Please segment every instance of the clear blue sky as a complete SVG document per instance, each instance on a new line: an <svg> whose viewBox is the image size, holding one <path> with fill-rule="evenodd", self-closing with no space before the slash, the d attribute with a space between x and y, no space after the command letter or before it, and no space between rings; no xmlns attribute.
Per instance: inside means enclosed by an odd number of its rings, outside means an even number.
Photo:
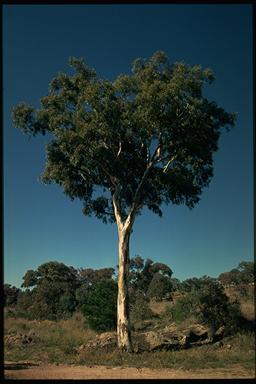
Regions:
<svg viewBox="0 0 256 384"><path fill-rule="evenodd" d="M4 112L4 282L19 286L27 269L35 269L44 262L56 260L75 267L99 268L117 265L117 233L115 224L104 225L100 220L83 216L81 203L70 201L58 186L41 184L37 179L44 167L45 156L44 149L46 137L38 137L30 139L12 126L10 115L10 109L20 101L28 102L37 107L41 97L47 94L49 81L60 71L70 71L67 64L69 56L83 57L104 78L113 79L120 73L129 73L131 62L137 57L149 58L155 50L164 50L172 61L184 61L190 65L199 64L213 69L216 75L216 82L205 90L205 95L222 106L229 112L238 112L238 119L235 128L228 133L224 132L220 141L219 150L214 157L214 176L208 188L204 190L200 203L191 211L184 206L166 206L162 219L147 210L137 218L131 240L131 258L136 254L168 264L173 270L173 276L182 280L189 277L207 275L216 277L222 272L237 266L241 260L253 260L253 232L252 139L253 135L252 112L252 9L250 5L214 5L208 4L176 5L172 4L164 5L111 5L5 5L3 17Z"/></svg>

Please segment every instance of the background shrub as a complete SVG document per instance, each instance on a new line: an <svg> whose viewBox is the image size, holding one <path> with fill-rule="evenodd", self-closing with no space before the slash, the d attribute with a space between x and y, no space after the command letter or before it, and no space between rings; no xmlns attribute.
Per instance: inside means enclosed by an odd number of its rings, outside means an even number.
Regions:
<svg viewBox="0 0 256 384"><path fill-rule="evenodd" d="M139 291L135 296L135 300L133 305L131 307L131 321L133 322L146 320L152 318L153 314L153 313L149 306L149 301L142 292Z"/></svg>
<svg viewBox="0 0 256 384"><path fill-rule="evenodd" d="M116 328L117 318L116 320L117 304L117 284L115 280L110 279L100 281L93 286L89 291L88 295L87 295L85 304L83 304L81 308L82 312L86 317L87 321L91 328L97 331L103 331L101 332L112 330Z"/></svg>
<svg viewBox="0 0 256 384"><path fill-rule="evenodd" d="M147 295L148 297L153 299L160 300L171 297L172 288L172 284L171 279L169 276L164 275L161 273L155 273L150 283L147 291Z"/></svg>
<svg viewBox="0 0 256 384"><path fill-rule="evenodd" d="M170 309L170 312L171 320L178 324L187 319L193 316L197 313L199 306L199 301L197 295L194 293L196 292L192 292L187 294L183 297L177 300L176 304Z"/></svg>
<svg viewBox="0 0 256 384"><path fill-rule="evenodd" d="M200 288L194 289L178 300L175 305L171 308L170 313L171 319L177 323L184 321L190 317L194 316L201 322L210 326L213 330L217 330L220 326L224 325L227 334L231 334L238 330L241 325L241 320L242 318L239 305L236 303L231 303L224 291L223 286L216 281L210 279L207 284L203 284Z"/></svg>
<svg viewBox="0 0 256 384"><path fill-rule="evenodd" d="M240 326L242 317L240 309L238 303L231 303L228 298L224 291L224 288L219 284L210 284L198 292L198 299L200 307L199 318L202 322L207 324L211 326L215 330L224 325L227 333L231 334L238 330Z"/></svg>

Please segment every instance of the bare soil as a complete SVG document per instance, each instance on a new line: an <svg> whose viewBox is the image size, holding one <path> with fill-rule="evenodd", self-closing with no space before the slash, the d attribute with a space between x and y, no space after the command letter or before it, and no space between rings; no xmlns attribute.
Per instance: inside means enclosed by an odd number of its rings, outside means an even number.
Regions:
<svg viewBox="0 0 256 384"><path fill-rule="evenodd" d="M173 379L171 378L188 379L198 378L202 379L221 378L227 379L232 378L255 378L255 373L246 369L239 365L234 365L230 367L214 369L187 370L163 369L159 370L155 369L142 368L120 367L94 366L53 365L38 365L30 363L19 363L5 362L5 378L8 379Z"/></svg>

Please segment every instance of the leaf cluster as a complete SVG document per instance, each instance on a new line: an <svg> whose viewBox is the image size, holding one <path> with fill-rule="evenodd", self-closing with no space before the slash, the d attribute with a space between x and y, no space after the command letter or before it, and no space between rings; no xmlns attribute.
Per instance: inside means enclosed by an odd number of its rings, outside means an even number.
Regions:
<svg viewBox="0 0 256 384"><path fill-rule="evenodd" d="M106 279L100 281L95 284L89 292L87 296L84 304L81 309L87 320L92 329L99 331L105 331L112 330L116 328L117 317L117 284L115 280L110 279Z"/></svg>
<svg viewBox="0 0 256 384"><path fill-rule="evenodd" d="M129 280L130 290L130 294L133 301L135 298L134 294L139 292L145 296L150 297L154 297L158 299L163 299L166 294L172 291L172 287L171 278L173 272L170 267L163 263L158 262L154 262L150 259L144 260L141 256L137 255L130 260Z"/></svg>

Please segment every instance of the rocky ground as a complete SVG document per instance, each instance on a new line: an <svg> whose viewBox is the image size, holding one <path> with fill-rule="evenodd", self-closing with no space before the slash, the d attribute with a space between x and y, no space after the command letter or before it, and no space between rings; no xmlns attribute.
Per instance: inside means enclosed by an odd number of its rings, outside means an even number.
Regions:
<svg viewBox="0 0 256 384"><path fill-rule="evenodd" d="M60 341L53 332L47 332L57 324L49 322L45 330L45 324L39 327L37 322L25 323L20 321L18 329L16 320L10 323L8 331L4 336L5 347L14 353L9 353L7 359L13 361L5 361L5 379L116 379L192 379L196 378L205 379L231 379L248 378L255 379L254 365L250 361L253 348L250 337L241 335L238 346L232 344L233 340L225 337L225 327L223 326L216 330L211 329L199 323L194 319L190 319L178 325L171 323L167 324L155 321L144 322L143 327L139 327L132 332L132 338L135 354L135 364L129 359L119 360L112 363L112 358L116 353L117 347L116 332L109 332L98 334L90 334L90 338L80 338L78 343L70 351L72 359L60 359L58 364L48 357L46 348L47 359L38 358L34 361L32 356L38 356L38 348L55 335L56 340ZM170 367L163 369L151 369L155 366L157 368L163 364L152 364L151 356L161 356L170 353L166 351L178 351L194 361L190 364L176 363L164 365ZM215 363L215 354L217 359L215 365L204 364L208 357L205 353L209 349L210 357ZM148 364L140 363L139 357L144 356L150 356ZM165 308L161 302L156 309L161 313ZM249 319L255 328L254 315ZM195 363L195 356L201 362L197 366ZM91 359L91 356L101 356L101 359ZM67 331L71 332L71 328L65 328L65 336ZM62 343L55 348L62 350ZM69 361L76 364L65 364ZM25 354L26 350L31 352Z"/></svg>
<svg viewBox="0 0 256 384"><path fill-rule="evenodd" d="M173 323L163 328L156 329L145 332L137 332L133 333L133 343L134 351L137 352L149 351L150 352L158 350L168 350L185 349L207 344L218 343L222 343L222 340L225 328L224 326L219 328L218 330L214 332L207 327L197 323L193 323L188 326L177 326ZM81 345L78 349L78 352L84 350L99 348L106 348L113 349L117 347L116 332L107 332L96 336L96 338L85 345Z"/></svg>

